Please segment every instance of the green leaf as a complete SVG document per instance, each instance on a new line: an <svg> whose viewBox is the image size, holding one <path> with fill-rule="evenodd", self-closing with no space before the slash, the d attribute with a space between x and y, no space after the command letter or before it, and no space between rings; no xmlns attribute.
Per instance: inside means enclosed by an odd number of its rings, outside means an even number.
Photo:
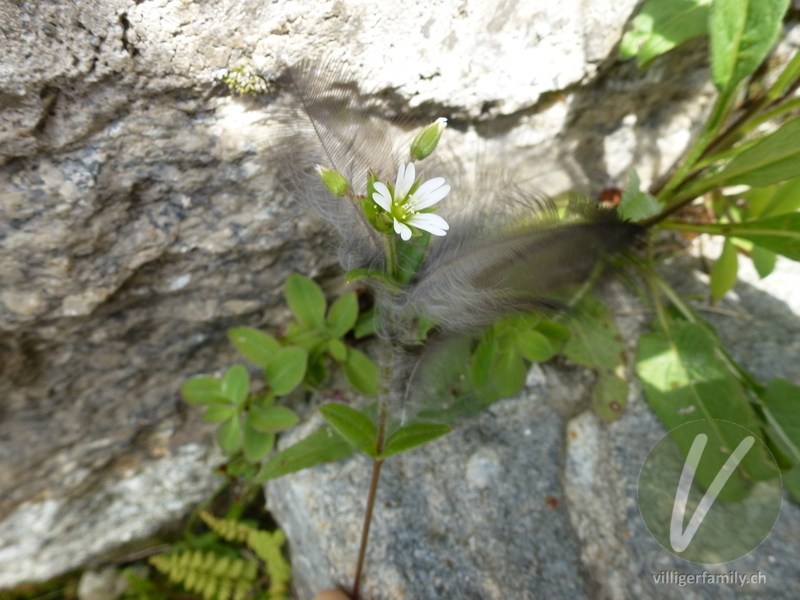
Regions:
<svg viewBox="0 0 800 600"><path fill-rule="evenodd" d="M494 385L501 397L510 397L517 393L524 387L527 371L526 366L519 352L516 348L511 348L498 355L491 367L491 378Z"/></svg>
<svg viewBox="0 0 800 600"><path fill-rule="evenodd" d="M661 209L661 205L656 198L649 194L640 190L640 180L636 171L632 171L630 181L628 185L623 192L617 211L622 218L633 222L643 220L658 213Z"/></svg>
<svg viewBox="0 0 800 600"><path fill-rule="evenodd" d="M356 323L358 316L358 302L355 292L351 292L339 298L331 307L328 313L327 320L328 333L335 338L339 338L345 335Z"/></svg>
<svg viewBox="0 0 800 600"><path fill-rule="evenodd" d="M189 403L195 405L222 403L228 403L222 392L222 382L217 378L205 376L200 376L190 379L184 383L180 391L183 398Z"/></svg>
<svg viewBox="0 0 800 600"><path fill-rule="evenodd" d="M329 337L327 333L323 334L314 329L310 329L304 324L297 322L291 322L288 326L283 339L286 344L300 347L308 353L312 353L318 350L326 341Z"/></svg>
<svg viewBox="0 0 800 600"><path fill-rule="evenodd" d="M643 334L638 340L637 369L645 389L647 401L669 431L689 421L706 420L716 435L707 445L697 476L698 481L707 489L741 439L734 439L714 426L714 419L730 421L757 435L760 429L756 416L744 395L739 383L716 354L716 342L712 334L701 324L678 321L670 323L668 333ZM759 445L743 458L736 475L732 476L719 496L723 501L738 501L747 495L751 480L771 479L777 475L774 465L768 461ZM673 437L685 459L695 437L686 437L678 431L673 433Z"/></svg>
<svg viewBox="0 0 800 600"><path fill-rule="evenodd" d="M375 269L361 268L357 268L346 272L345 277L345 282L349 284L362 279L376 279L393 289L399 289L395 283L389 279L383 271Z"/></svg>
<svg viewBox="0 0 800 600"><path fill-rule="evenodd" d="M342 362L346 361L348 353L347 347L340 339L333 338L328 341L328 350L331 356L338 362Z"/></svg>
<svg viewBox="0 0 800 600"><path fill-rule="evenodd" d="M380 387L380 372L377 365L364 354L353 348L348 348L347 360L343 365L348 381L356 390L369 395L377 395Z"/></svg>
<svg viewBox="0 0 800 600"><path fill-rule="evenodd" d="M330 462L351 456L354 451L353 447L329 426L325 426L309 436L271 457L254 479L254 483L262 482L305 469L321 463Z"/></svg>
<svg viewBox="0 0 800 600"><path fill-rule="evenodd" d="M360 339L368 335L375 333L378 324L377 317L377 312L374 307L360 315L354 329L354 336L356 339Z"/></svg>
<svg viewBox="0 0 800 600"><path fill-rule="evenodd" d="M626 381L614 374L603 371L600 371L598 380L593 390L593 395L594 407L599 417L606 422L611 422L619 418L622 414L627 403L628 385Z"/></svg>
<svg viewBox="0 0 800 600"><path fill-rule="evenodd" d="M325 331L325 321L326 301L323 293L319 286L310 279L294 272L286 281L285 290L286 299L292 311L300 322L319 331Z"/></svg>
<svg viewBox="0 0 800 600"><path fill-rule="evenodd" d="M759 246L755 246L751 252L751 259L758 274L761 279L767 277L774 269L776 264L777 256L775 253Z"/></svg>
<svg viewBox="0 0 800 600"><path fill-rule="evenodd" d="M767 422L771 428L772 438L793 463L796 469L800 468L800 387L782 379L776 378L771 380L766 390L760 395L763 403L763 408Z"/></svg>
<svg viewBox="0 0 800 600"><path fill-rule="evenodd" d="M233 454L241 448L243 438L240 420L238 414L224 422L220 427L218 431L218 440L223 450L226 454Z"/></svg>
<svg viewBox="0 0 800 600"><path fill-rule="evenodd" d="M270 387L276 395L285 395L292 391L303 379L306 370L308 355L306 351L298 347L290 346L283 349L276 354L265 369L265 377Z"/></svg>
<svg viewBox="0 0 800 600"><path fill-rule="evenodd" d="M388 439L386 446L380 456L380 458L384 459L399 453L401 453L434 440L450 432L451 428L445 425L425 423L417 423L405 427L399 430Z"/></svg>
<svg viewBox="0 0 800 600"><path fill-rule="evenodd" d="M580 315L576 318L570 320L568 324L572 334L562 351L571 361L582 366L614 372L625 364L625 357L622 339L610 314L603 304L593 297L589 296L584 299L579 307Z"/></svg>
<svg viewBox="0 0 800 600"><path fill-rule="evenodd" d="M228 337L239 351L249 360L264 369L271 359L281 348L280 343L271 336L251 327L240 327L228 329Z"/></svg>
<svg viewBox="0 0 800 600"><path fill-rule="evenodd" d="M726 239L724 243L722 253L715 263L711 271L710 280L710 289L713 301L716 302L726 293L733 288L737 280L738 266L738 254L736 248L730 239Z"/></svg>
<svg viewBox="0 0 800 600"><path fill-rule="evenodd" d="M246 421L246 426L265 433L274 433L283 431L296 425L299 421L299 417L291 409L284 407L277 407L273 406L268 408L252 407L249 409Z"/></svg>
<svg viewBox="0 0 800 600"><path fill-rule="evenodd" d="M771 197L769 202L759 216L764 217L779 215L797 211L800 207L800 178L795 178L780 185Z"/></svg>
<svg viewBox="0 0 800 600"><path fill-rule="evenodd" d="M729 185L745 184L755 187L763 187L800 176L800 146L797 142L800 137L800 119L795 119L784 124L776 131L760 139L737 155L718 173L708 178L709 182L717 182Z"/></svg>
<svg viewBox="0 0 800 600"><path fill-rule="evenodd" d="M251 462L258 462L264 459L272 450L274 446L275 437L273 433L267 433L245 426L244 433L243 447L245 458Z"/></svg>
<svg viewBox="0 0 800 600"><path fill-rule="evenodd" d="M376 446L377 440L377 429L370 419L364 413L342 404L329 403L319 407L319 411L335 430L356 449L374 458L377 454Z"/></svg>
<svg viewBox="0 0 800 600"><path fill-rule="evenodd" d="M703 225L703 230L708 233L735 237L746 240L796 261L800 261L800 213L791 213L742 223L712 224Z"/></svg>
<svg viewBox="0 0 800 600"><path fill-rule="evenodd" d="M642 68L655 58L687 40L707 33L708 10L712 0L651 0L643 6L641 12L632 20L633 29L624 35L621 46L621 57L625 59L636 56L638 65Z"/></svg>
<svg viewBox="0 0 800 600"><path fill-rule="evenodd" d="M535 329L547 337L553 348L554 352L559 352L565 343L570 337L570 332L568 328L558 323L551 321L542 321L535 326Z"/></svg>
<svg viewBox="0 0 800 600"><path fill-rule="evenodd" d="M711 42L712 80L719 90L730 89L755 71L774 44L780 31L784 14L788 6L789 0L714 0L709 17L709 30Z"/></svg>
<svg viewBox="0 0 800 600"><path fill-rule="evenodd" d="M494 338L485 336L478 345L472 357L470 368L470 375L474 388L481 399L486 403L492 402L500 397L491 376L493 365L497 356L498 349Z"/></svg>
<svg viewBox="0 0 800 600"><path fill-rule="evenodd" d="M529 360L535 362L543 362L548 360L555 354L548 338L543 334L536 330L519 332L517 339L518 347L523 356Z"/></svg>
<svg viewBox="0 0 800 600"><path fill-rule="evenodd" d="M221 422L226 420L238 412L237 407L230 405L224 405L220 404L211 406L202 414L202 419L208 422Z"/></svg>
<svg viewBox="0 0 800 600"><path fill-rule="evenodd" d="M249 376L245 367L240 365L234 365L227 370L222 382L221 390L223 395L231 402L237 406L242 404L247 397L249 390Z"/></svg>

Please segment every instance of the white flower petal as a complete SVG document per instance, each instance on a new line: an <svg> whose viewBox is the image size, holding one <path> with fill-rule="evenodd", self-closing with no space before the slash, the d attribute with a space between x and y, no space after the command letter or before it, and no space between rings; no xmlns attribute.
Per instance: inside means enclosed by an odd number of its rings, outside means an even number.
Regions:
<svg viewBox="0 0 800 600"><path fill-rule="evenodd" d="M395 189L395 199L400 200L404 199L414 183L416 177L415 172L415 168L413 163L408 163L408 165L401 164L398 173Z"/></svg>
<svg viewBox="0 0 800 600"><path fill-rule="evenodd" d="M374 183L375 192L373 194L372 198L384 211L391 212L391 202L392 200L391 195L386 185L378 181Z"/></svg>
<svg viewBox="0 0 800 600"><path fill-rule="evenodd" d="M395 231L399 234L404 241L408 241L412 235L412 231L406 224L399 222L395 217L394 222L394 227Z"/></svg>
<svg viewBox="0 0 800 600"><path fill-rule="evenodd" d="M415 210L421 210L434 205L446 197L451 189L450 185L444 185L444 178L434 178L422 184L412 196L411 203Z"/></svg>
<svg viewBox="0 0 800 600"><path fill-rule="evenodd" d="M449 226L443 218L435 214L425 213L413 215L408 221L408 224L418 228L429 232L434 235L440 236L444 236L449 228Z"/></svg>

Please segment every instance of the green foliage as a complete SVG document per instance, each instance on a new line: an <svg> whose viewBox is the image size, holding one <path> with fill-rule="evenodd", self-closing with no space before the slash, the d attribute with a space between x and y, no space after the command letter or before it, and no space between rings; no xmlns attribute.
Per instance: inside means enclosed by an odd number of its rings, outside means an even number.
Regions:
<svg viewBox="0 0 800 600"><path fill-rule="evenodd" d="M565 356L576 363L596 370L598 380L593 391L594 406L599 416L606 421L611 421L621 416L627 402L628 386L624 378L625 354L620 335L608 310L596 299L589 296L579 305L580 317L569 321L569 327L572 334L564 348Z"/></svg>
<svg viewBox="0 0 800 600"><path fill-rule="evenodd" d="M639 66L643 67L650 63L653 59L690 39L708 33L708 14L711 0L650 0L643 5L641 10L631 23L632 27L623 38L620 49L621 58L626 59L636 57Z"/></svg>
<svg viewBox="0 0 800 600"><path fill-rule="evenodd" d="M648 193L641 191L640 186L640 180L636 171L632 171L629 184L623 192L618 208L618 212L621 217L628 220L636 222L652 216L660 212L661 206L657 199Z"/></svg>
<svg viewBox="0 0 800 600"><path fill-rule="evenodd" d="M323 463L337 460L348 457L354 453L354 448L330 426L326 426L300 441L274 455L264 465L253 481L262 482L305 469Z"/></svg>
<svg viewBox="0 0 800 600"><path fill-rule="evenodd" d="M187 591L199 594L206 600L243 600L260 587L259 574L259 561L248 558L242 558L231 548L223 547L227 552L216 550L185 549L151 557L149 561L159 571L167 576L171 582L181 584ZM266 593L269 600L286 600L290 577L290 567L281 551L286 539L281 529L271 532L260 530L236 519L220 519L203 510L200 516L214 533L225 540L245 545L260 559L269 578L269 587ZM143 583L142 589L146 592L153 586Z"/></svg>
<svg viewBox="0 0 800 600"><path fill-rule="evenodd" d="M737 280L738 266L738 258L736 248L730 239L726 239L724 243L722 252L712 269L710 279L710 288L712 299L716 303L723 295L733 288Z"/></svg>
<svg viewBox="0 0 800 600"><path fill-rule="evenodd" d="M252 66L248 65L242 65L229 69L223 69L217 76L217 80L226 85L230 91L237 95L245 95L262 94L268 92L270 88L269 83L266 79L255 73Z"/></svg>
<svg viewBox="0 0 800 600"><path fill-rule="evenodd" d="M173 582L181 584L187 591L199 594L206 600L244 600L256 581L258 566L256 560L232 559L228 556L219 556L213 553L194 550L150 557L150 563Z"/></svg>
<svg viewBox="0 0 800 600"><path fill-rule="evenodd" d="M356 449L374 458L377 456L377 429L369 417L362 412L341 404L331 404L322 405L318 410L336 432Z"/></svg>

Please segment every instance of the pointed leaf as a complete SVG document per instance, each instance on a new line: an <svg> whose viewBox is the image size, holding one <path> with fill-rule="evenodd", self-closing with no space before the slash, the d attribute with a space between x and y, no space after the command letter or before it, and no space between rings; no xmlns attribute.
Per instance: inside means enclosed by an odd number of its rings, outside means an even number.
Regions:
<svg viewBox="0 0 800 600"><path fill-rule="evenodd" d="M353 447L329 426L325 426L309 436L271 457L254 479L254 483L262 482L288 474L312 467L318 464L338 460L352 455L354 451Z"/></svg>
<svg viewBox="0 0 800 600"><path fill-rule="evenodd" d="M693 37L706 34L710 0L651 0L642 7L640 12L632 21L633 29L624 35L621 46L621 57L625 59L636 56L639 67L645 66L655 58L687 40Z"/></svg>
<svg viewBox="0 0 800 600"><path fill-rule="evenodd" d="M222 393L229 401L236 405L240 405L247 397L249 390L249 376L245 367L239 365L235 365L227 370L222 382Z"/></svg>
<svg viewBox="0 0 800 600"><path fill-rule="evenodd" d="M713 419L730 421L757 435L760 430L759 423L738 382L715 353L716 341L703 325L679 321L671 322L669 333L644 334L638 340L637 369L644 386L648 402L669 431L685 423L702 419L709 420L714 431ZM777 476L774 467L758 445L742 459L736 475L731 477L719 497L726 501L735 501L747 495L751 480L769 479ZM709 441L707 448L708 462L697 472L697 479L706 489L741 440L730 438L730 434L718 431L717 438ZM685 459L694 440L694 436L685 437L675 432L673 436Z"/></svg>
<svg viewBox="0 0 800 600"><path fill-rule="evenodd" d="M229 338L238 350L249 360L255 364L263 368L267 365L273 356L281 349L281 345L276 339L269 335L251 327L229 328L228 333Z"/></svg>
<svg viewBox="0 0 800 600"><path fill-rule="evenodd" d="M180 391L183 398L190 404L197 405L219 403L226 403L228 402L222 392L222 382L217 378L205 376L191 378L183 384Z"/></svg>
<svg viewBox="0 0 800 600"><path fill-rule="evenodd" d="M712 73L713 82L719 90L733 87L756 70L774 44L781 29L783 16L787 9L789 0L715 0L712 5L709 17L709 30L711 41Z"/></svg>
<svg viewBox="0 0 800 600"><path fill-rule="evenodd" d="M339 338L345 335L356 323L358 316L358 302L355 292L351 292L339 298L331 307L328 313L327 319L328 333L335 338Z"/></svg>
<svg viewBox="0 0 800 600"><path fill-rule="evenodd" d="M350 383L356 390L369 395L377 395L380 387L380 372L376 364L364 354L357 350L351 347L348 351L347 361L343 365L347 378Z"/></svg>
<svg viewBox="0 0 800 600"><path fill-rule="evenodd" d="M795 178L780 185L771 196L768 203L759 216L764 217L779 215L797 211L800 207L800 178Z"/></svg>
<svg viewBox="0 0 800 600"><path fill-rule="evenodd" d="M376 457L377 429L370 419L364 413L342 404L329 403L319 407L319 411L335 430L356 449L372 457Z"/></svg>
<svg viewBox="0 0 800 600"><path fill-rule="evenodd" d="M766 390L760 394L767 422L772 428L772 437L779 447L794 464L796 468L800 468L800 387L780 378L771 380Z"/></svg>
<svg viewBox="0 0 800 600"><path fill-rule="evenodd" d="M450 432L451 428L445 425L425 423L418 423L407 426L401 429L391 436L387 442L386 446L380 457L385 458L411 449L436 439Z"/></svg>
<svg viewBox="0 0 800 600"><path fill-rule="evenodd" d="M241 448L243 437L239 416L237 415L222 423L218 431L218 440L223 450L226 454L233 454Z"/></svg>
<svg viewBox="0 0 800 600"><path fill-rule="evenodd" d="M800 176L800 146L797 142L800 137L800 119L795 119L784 124L775 132L763 137L736 156L717 174L711 176L708 180L729 185L745 184L756 187L763 187Z"/></svg>
<svg viewBox="0 0 800 600"><path fill-rule="evenodd" d="M292 391L303 380L306 370L308 355L302 348L291 346L282 349L272 359L265 369L265 377L270 387L276 395L285 395Z"/></svg>
<svg viewBox="0 0 800 600"><path fill-rule="evenodd" d="M777 255L773 252L759 246L755 246L751 252L751 259L758 274L761 280L771 274L775 267L777 259Z"/></svg>
<svg viewBox="0 0 800 600"><path fill-rule="evenodd" d="M656 214L660 211L661 206L657 199L648 193L644 192L640 190L640 180L636 171L632 171L630 181L628 185L623 192L617 211L622 218L631 221L640 221Z"/></svg>
<svg viewBox="0 0 800 600"><path fill-rule="evenodd" d="M726 293L733 288L737 280L738 268L738 256L736 248L730 239L726 239L724 243L722 253L714 265L711 271L710 282L710 289L713 301L716 302Z"/></svg>
<svg viewBox="0 0 800 600"><path fill-rule="evenodd" d="M709 233L740 238L746 240L796 261L800 261L800 213L791 213L742 223L716 224L703 225L703 230Z"/></svg>
<svg viewBox="0 0 800 600"><path fill-rule="evenodd" d="M258 462L265 458L273 449L275 437L273 433L267 433L245 426L244 433L243 446L245 458L251 462Z"/></svg>
<svg viewBox="0 0 800 600"><path fill-rule="evenodd" d="M299 422L299 418L296 413L290 409L285 407L274 407L269 408L251 407L248 413L246 424L249 427L267 433L281 432L294 426Z"/></svg>
<svg viewBox="0 0 800 600"><path fill-rule="evenodd" d="M300 322L319 331L325 331L325 319L326 301L323 293L319 286L310 279L294 272L286 281L285 290L286 299L292 311Z"/></svg>

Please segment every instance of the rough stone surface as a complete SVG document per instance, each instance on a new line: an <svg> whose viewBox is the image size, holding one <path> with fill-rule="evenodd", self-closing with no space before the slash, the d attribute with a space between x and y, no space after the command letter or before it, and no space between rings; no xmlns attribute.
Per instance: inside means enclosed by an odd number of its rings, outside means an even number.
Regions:
<svg viewBox="0 0 800 600"><path fill-rule="evenodd" d="M636 166L644 183L659 175L683 149L708 102L707 61L700 41L657 60L647 72L614 61L614 49L636 1L584 0L487 3L450 0L382 3L336 0L265 3L260 0L98 0L83 2L0 0L0 391L0 586L49 577L103 555L126 540L151 534L217 486L210 469L221 459L211 448L210 428L175 395L182 381L196 373L213 372L237 360L223 333L231 325L279 326L287 316L280 306L282 283L292 270L323 277L334 273L331 246L318 221L299 214L292 199L278 189L267 149L273 142L274 105L268 100L234 97L212 81L216 70L251 63L264 74L280 71L282 62L323 55L339 57L367 90L384 90L397 100L398 110L423 119L449 115L452 147L493 156L516 175L553 194L571 188L594 194L607 185L624 185L627 167ZM469 470L474 481L490 481L492 456L480 454ZM560 585L544 572L510 577L515 585ZM562 460L551 432L532 430L551 449L550 458ZM563 507L549 526L564 526Z"/></svg>

